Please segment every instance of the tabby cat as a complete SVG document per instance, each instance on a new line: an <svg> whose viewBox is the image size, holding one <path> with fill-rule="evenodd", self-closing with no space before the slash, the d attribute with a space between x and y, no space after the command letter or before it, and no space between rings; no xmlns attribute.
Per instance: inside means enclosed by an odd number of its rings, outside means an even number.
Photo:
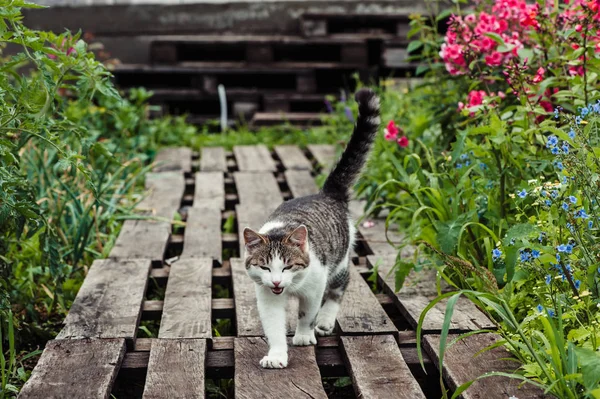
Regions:
<svg viewBox="0 0 600 399"><path fill-rule="evenodd" d="M285 368L288 363L286 335L286 305L290 296L298 297L299 306L297 327L292 341L294 345L307 345L316 344L315 332L320 335L328 335L332 333L342 297L349 281L348 265L350 253L354 245L356 230L350 216L348 205L351 190L365 162L380 124L378 99L374 92L368 89L362 89L356 93L355 98L359 105L359 115L351 138L340 160L328 177L320 193L286 201L277 208L258 232L246 227L243 234L245 242L245 266L248 274L256 284L256 292L259 315L269 346L268 354L259 362L263 368Z"/></svg>

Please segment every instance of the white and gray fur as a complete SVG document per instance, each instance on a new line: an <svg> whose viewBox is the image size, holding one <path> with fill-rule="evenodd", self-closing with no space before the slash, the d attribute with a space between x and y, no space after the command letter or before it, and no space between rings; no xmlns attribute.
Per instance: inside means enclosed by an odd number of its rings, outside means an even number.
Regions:
<svg viewBox="0 0 600 399"><path fill-rule="evenodd" d="M259 363L266 368L285 368L288 363L286 336L286 305L290 296L296 296L299 301L298 323L293 341L293 345L307 345L316 344L315 332L320 335L328 335L332 333L342 298L349 281L348 262L354 244L356 231L350 216L348 206L350 192L365 162L380 125L378 98L372 90L362 89L356 93L355 98L359 105L359 113L353 134L340 160L327 179L321 191L317 194L293 199L283 203L272 213L258 233L246 227L244 234L246 253L246 270L255 283L258 309L264 331L269 344L269 352Z"/></svg>

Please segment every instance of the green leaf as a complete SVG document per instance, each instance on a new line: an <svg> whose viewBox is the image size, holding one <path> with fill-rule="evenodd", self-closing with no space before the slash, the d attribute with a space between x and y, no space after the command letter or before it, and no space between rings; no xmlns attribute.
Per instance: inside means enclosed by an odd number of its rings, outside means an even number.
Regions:
<svg viewBox="0 0 600 399"><path fill-rule="evenodd" d="M428 65L419 65L416 70L415 75L418 76L422 75L428 71L430 69Z"/></svg>
<svg viewBox="0 0 600 399"><path fill-rule="evenodd" d="M596 388L600 382L600 354L590 349L580 347L576 347L575 349L579 363L581 367L581 371L583 375L583 382L585 387L589 390Z"/></svg>
<svg viewBox="0 0 600 399"><path fill-rule="evenodd" d="M503 245L506 246L510 245L511 240L521 240L529 238L535 235L539 234L539 229L535 226L531 224L525 223L521 223L523 224L518 224L513 226L508 230L504 239L503 240Z"/></svg>
<svg viewBox="0 0 600 399"><path fill-rule="evenodd" d="M414 269L414 264L410 262L406 262L402 260L398 258L396 259L395 268L395 291L398 292L402 287L404 282L410 271Z"/></svg>
<svg viewBox="0 0 600 399"><path fill-rule="evenodd" d="M486 32L488 33L484 33L484 35L492 39L497 43L500 45L505 45L505 43L503 39L499 34L492 32Z"/></svg>
<svg viewBox="0 0 600 399"><path fill-rule="evenodd" d="M421 41L415 40L417 41L411 41L407 47L407 52L410 53L415 52L413 51L420 49L422 46L423 48L423 43Z"/></svg>
<svg viewBox="0 0 600 399"><path fill-rule="evenodd" d="M470 214L463 214L453 220L444 222L442 221L434 221L434 225L437 231L437 236L436 238L442 252L448 254L452 254L458 242L458 240L462 227L470 216Z"/></svg>

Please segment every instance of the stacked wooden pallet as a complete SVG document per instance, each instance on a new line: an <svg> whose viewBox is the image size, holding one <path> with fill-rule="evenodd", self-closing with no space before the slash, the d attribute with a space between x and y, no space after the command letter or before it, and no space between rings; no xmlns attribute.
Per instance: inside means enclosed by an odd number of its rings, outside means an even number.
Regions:
<svg viewBox="0 0 600 399"><path fill-rule="evenodd" d="M245 274L238 235L222 231L223 222L234 216L238 233L246 226L259 227L266 215L284 199L316 192L315 172L330 165L335 154L332 146L311 145L306 152L295 146L278 146L272 154L263 146L238 146L230 154L219 148L203 148L199 162L189 149L179 148L161 152L157 157L163 161L146 180L150 193L140 208L160 219L126 222L109 259L94 262L57 339L49 342L31 378L20 394L20 398L108 398L111 394L118 398L200 398L206 395L209 380L232 379L236 398L279 398L284 393L288 398L327 398L322 381L329 377L350 376L356 397L375 398L440 398L439 375L431 359L436 359L444 308L439 306L426 321L425 345L431 358L425 356L426 374L418 364L414 329L420 313L434 294L430 273L415 274L399 294L394 293L394 279L388 275L397 251L387 243L383 221L370 228L360 227L361 238L350 268L352 277L337 319L336 336L320 338L316 347L291 347L289 368L282 370L262 370L257 364L266 349L256 307L253 283ZM497 338L492 334L472 336L446 353L443 375L451 389L487 371L510 371L515 367L501 347L477 357L476 353ZM463 394L464 398L542 397L539 393L502 377L476 383ZM482 328L493 328L493 324L473 305L460 301L452 320L452 333L460 333ZM178 210L187 222L184 231L173 232L169 221ZM374 294L367 279L376 263L380 294ZM156 324L155 338L141 338L140 320L145 325ZM228 318L234 327L215 333L215 323ZM289 333L293 333L295 314L290 314ZM387 238L399 242L401 237L394 233ZM353 204L353 212L360 214L359 204Z"/></svg>
<svg viewBox="0 0 600 399"><path fill-rule="evenodd" d="M304 13L300 19L299 30L296 35L167 35L150 37L149 63L117 65L115 69L116 81L122 88L143 86L156 92L154 100L168 114L189 114L191 122L202 123L219 117L221 109L217 87L222 84L225 88L228 114L232 123L236 120L250 121L254 126L276 125L286 122L301 126L317 125L321 120L320 113L327 111L325 96L339 94L340 90L351 91L355 88L355 73L364 81L414 72L415 65L408 62L406 53L408 22L407 14L318 14Z"/></svg>

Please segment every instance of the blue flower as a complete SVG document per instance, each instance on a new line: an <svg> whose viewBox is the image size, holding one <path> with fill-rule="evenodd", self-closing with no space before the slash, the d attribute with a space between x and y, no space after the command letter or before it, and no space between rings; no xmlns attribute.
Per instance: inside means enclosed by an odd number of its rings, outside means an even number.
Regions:
<svg viewBox="0 0 600 399"><path fill-rule="evenodd" d="M581 209L575 212L575 217L577 218L581 218L585 219L589 218L589 216L584 209Z"/></svg>
<svg viewBox="0 0 600 399"><path fill-rule="evenodd" d="M557 249L558 252L565 252L567 247L566 246L565 244L562 244L558 246Z"/></svg>
<svg viewBox="0 0 600 399"><path fill-rule="evenodd" d="M588 223L588 228L591 229L593 228L593 221L590 220Z"/></svg>
<svg viewBox="0 0 600 399"><path fill-rule="evenodd" d="M511 244L511 246L515 244L515 239L513 238L512 237L509 243L510 246Z"/></svg>
<svg viewBox="0 0 600 399"><path fill-rule="evenodd" d="M461 169L463 165L461 163L457 163L456 165L456 169Z"/></svg>
<svg viewBox="0 0 600 399"><path fill-rule="evenodd" d="M545 200L545 204L548 206L551 206L552 203L551 200Z"/></svg>
<svg viewBox="0 0 600 399"><path fill-rule="evenodd" d="M566 154L570 153L569 152L569 145L566 143L564 143L562 147L563 152Z"/></svg>
<svg viewBox="0 0 600 399"><path fill-rule="evenodd" d="M574 196L570 196L568 197L570 202L574 204L577 203L578 199Z"/></svg>
<svg viewBox="0 0 600 399"><path fill-rule="evenodd" d="M555 317L555 315L556 315L554 310L550 309L548 309L548 315L551 317Z"/></svg>
<svg viewBox="0 0 600 399"><path fill-rule="evenodd" d="M468 160L465 162L465 166L467 167L470 166L471 162L472 161Z"/></svg>
<svg viewBox="0 0 600 399"><path fill-rule="evenodd" d="M558 161L559 162L554 162L554 166L560 171L562 171L564 167L562 162Z"/></svg>
<svg viewBox="0 0 600 399"><path fill-rule="evenodd" d="M558 119L559 117L559 112L558 108L555 108L554 111L554 115L555 119Z"/></svg>
<svg viewBox="0 0 600 399"><path fill-rule="evenodd" d="M487 169L487 165L484 163L480 163L479 165L482 170L483 170Z"/></svg>
<svg viewBox="0 0 600 399"><path fill-rule="evenodd" d="M462 154L460 157L461 160L464 160L468 158L468 155L466 154Z"/></svg>
<svg viewBox="0 0 600 399"><path fill-rule="evenodd" d="M537 309L539 313L542 313L543 312L543 308L541 304L538 304L536 308Z"/></svg>
<svg viewBox="0 0 600 399"><path fill-rule="evenodd" d="M582 120L583 120L582 117L578 116L577 116L575 120L577 125L581 124Z"/></svg>
<svg viewBox="0 0 600 399"><path fill-rule="evenodd" d="M530 254L527 252L521 252L520 256L520 260L521 262L525 262L529 261L530 257Z"/></svg>
<svg viewBox="0 0 600 399"><path fill-rule="evenodd" d="M558 197L558 191L554 190L553 192L552 190L551 197L554 199Z"/></svg>
<svg viewBox="0 0 600 399"><path fill-rule="evenodd" d="M532 258L537 259L540 257L540 251L536 250L532 250L531 254Z"/></svg>
<svg viewBox="0 0 600 399"><path fill-rule="evenodd" d="M545 281L546 285L549 285L550 284L552 279L551 275L546 275Z"/></svg>
<svg viewBox="0 0 600 399"><path fill-rule="evenodd" d="M574 283L575 288L578 289L579 289L581 285L581 281L580 280L576 280Z"/></svg>
<svg viewBox="0 0 600 399"><path fill-rule="evenodd" d="M560 262L561 257L560 254L558 254L557 252L556 257L557 262Z"/></svg>
<svg viewBox="0 0 600 399"><path fill-rule="evenodd" d="M563 180L562 182L563 184L567 184L568 182L568 180L566 176L563 176ZM562 168L562 164L561 162L561 166Z"/></svg>
<svg viewBox="0 0 600 399"><path fill-rule="evenodd" d="M596 113L600 113L600 102L599 102L595 104L594 104L591 106L594 112Z"/></svg>
<svg viewBox="0 0 600 399"><path fill-rule="evenodd" d="M576 135L576 133L572 128L568 133L569 138L571 139L575 139Z"/></svg>
<svg viewBox="0 0 600 399"><path fill-rule="evenodd" d="M570 254L571 252L572 254L573 246L574 245L569 244L567 244L565 250L565 252Z"/></svg>
<svg viewBox="0 0 600 399"><path fill-rule="evenodd" d="M567 211L569 208L569 204L563 202L562 206L561 206L563 210Z"/></svg>
<svg viewBox="0 0 600 399"><path fill-rule="evenodd" d="M584 117L589 113L589 109L586 107L581 107L579 108L578 109L578 110L580 113L582 117Z"/></svg>
<svg viewBox="0 0 600 399"><path fill-rule="evenodd" d="M551 152L552 154L556 155L560 154L560 151L558 147L552 147Z"/></svg>
<svg viewBox="0 0 600 399"><path fill-rule="evenodd" d="M495 248L492 252L493 260L497 260L502 254L502 251L497 248Z"/></svg>
<svg viewBox="0 0 600 399"><path fill-rule="evenodd" d="M558 143L558 138L554 135L552 135L548 137L547 148L548 146L548 148L556 146Z"/></svg>
<svg viewBox="0 0 600 399"><path fill-rule="evenodd" d="M600 268L599 266L597 270L598 274L600 274Z"/></svg>
<svg viewBox="0 0 600 399"><path fill-rule="evenodd" d="M521 190L523 191L518 192L517 196L518 195L521 198L525 198L527 195L527 193L525 189Z"/></svg>

